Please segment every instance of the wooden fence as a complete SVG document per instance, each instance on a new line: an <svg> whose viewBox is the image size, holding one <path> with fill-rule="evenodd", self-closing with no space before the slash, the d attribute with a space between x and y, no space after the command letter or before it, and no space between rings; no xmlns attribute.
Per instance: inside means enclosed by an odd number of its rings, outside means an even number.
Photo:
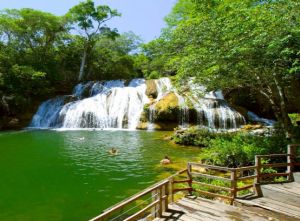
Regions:
<svg viewBox="0 0 300 221"><path fill-rule="evenodd" d="M160 182L155 184L148 188L125 200L104 211L103 213L89 221L99 221L112 220L116 221L120 220L129 221L136 220L139 218L147 216L152 216L153 218L162 216L162 213L168 209L168 204L174 201L174 196L177 192L184 191L192 191L192 187L176 187L177 184L184 183L191 183L191 180L187 179L182 180L182 177L189 177L186 169L180 171L168 178ZM139 205L138 201L144 201L143 205ZM148 204L144 197L151 200ZM124 208L131 205L131 208L127 209ZM185 176L182 174L186 174Z"/></svg>
<svg viewBox="0 0 300 221"><path fill-rule="evenodd" d="M300 156L300 145L288 145L288 149L287 154L255 155L255 165L251 166L236 168L221 167L217 166L191 162L187 163L187 169L182 170L170 177L150 187L127 199L106 210L101 214L89 221L104 221L108 220L115 221L121 220L128 221L137 220L143 217L161 217L163 212L168 209L168 204L174 202L174 197L176 193L183 192L194 193L201 197L223 199L228 201L232 204L237 197L242 197L249 193L257 195L262 195L259 186L262 183L274 182L274 180L270 181L271 178L282 177L286 178L283 180L278 180L278 182L289 182L293 181L293 177L294 167L300 166L298 159ZM276 159L281 159L286 159L286 162L276 162ZM286 168L278 171L273 168ZM137 203L140 201L144 203L141 204Z"/></svg>

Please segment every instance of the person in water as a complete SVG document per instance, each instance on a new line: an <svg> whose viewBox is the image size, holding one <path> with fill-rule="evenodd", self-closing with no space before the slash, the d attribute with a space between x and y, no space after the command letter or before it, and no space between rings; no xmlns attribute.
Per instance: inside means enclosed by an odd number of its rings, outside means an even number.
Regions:
<svg viewBox="0 0 300 221"><path fill-rule="evenodd" d="M117 149L113 147L114 148L110 148L112 149L108 152L113 155L117 155L118 151Z"/></svg>
<svg viewBox="0 0 300 221"><path fill-rule="evenodd" d="M164 165L168 164L172 163L171 162L170 158L166 155L164 158L165 159L163 159L159 162Z"/></svg>

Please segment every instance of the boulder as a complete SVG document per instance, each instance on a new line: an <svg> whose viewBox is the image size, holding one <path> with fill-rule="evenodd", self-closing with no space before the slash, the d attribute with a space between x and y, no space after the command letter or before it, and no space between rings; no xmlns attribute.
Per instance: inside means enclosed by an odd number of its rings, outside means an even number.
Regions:
<svg viewBox="0 0 300 221"><path fill-rule="evenodd" d="M177 122L178 120L178 115L180 107L179 106L179 102L177 96L173 93L169 93L161 99L155 104L155 108L156 112L155 117L154 116L155 121L164 122L169 121L173 122Z"/></svg>
<svg viewBox="0 0 300 221"><path fill-rule="evenodd" d="M156 85L155 80L147 80L146 83L146 95L150 98L155 98L153 99L157 98L158 94Z"/></svg>

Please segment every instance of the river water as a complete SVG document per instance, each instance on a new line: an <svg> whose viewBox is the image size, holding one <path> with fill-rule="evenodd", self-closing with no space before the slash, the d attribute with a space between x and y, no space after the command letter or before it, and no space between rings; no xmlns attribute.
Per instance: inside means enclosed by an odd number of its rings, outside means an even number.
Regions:
<svg viewBox="0 0 300 221"><path fill-rule="evenodd" d="M24 221L41 220L45 221L76 220L87 220L97 215L103 210L139 191L172 173L176 170L184 166L187 160L194 160L199 152L198 148L181 147L173 145L162 139L167 133L163 132L108 130L88 130L68 131L37 130L33 131L25 131L0 133L0 221ZM172 165L164 167L158 163L167 154L173 161ZM118 155L112 156L107 152L113 147L118 148Z"/></svg>

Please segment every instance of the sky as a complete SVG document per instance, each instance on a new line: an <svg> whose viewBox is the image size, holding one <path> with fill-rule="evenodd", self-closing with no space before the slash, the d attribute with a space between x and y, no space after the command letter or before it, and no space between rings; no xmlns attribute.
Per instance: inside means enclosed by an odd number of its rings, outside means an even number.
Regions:
<svg viewBox="0 0 300 221"><path fill-rule="evenodd" d="M176 2L176 0L94 0L96 5L109 5L113 9L117 9L123 16L114 18L106 24L112 28L117 28L120 33L132 31L143 39L144 42L148 42L158 37L159 37L161 29L166 26L166 25L163 19L169 13ZM58 15L63 15L73 6L79 3L82 0L0 0L0 10L7 8L11 9L13 8L17 9L24 8L31 8L49 12Z"/></svg>

